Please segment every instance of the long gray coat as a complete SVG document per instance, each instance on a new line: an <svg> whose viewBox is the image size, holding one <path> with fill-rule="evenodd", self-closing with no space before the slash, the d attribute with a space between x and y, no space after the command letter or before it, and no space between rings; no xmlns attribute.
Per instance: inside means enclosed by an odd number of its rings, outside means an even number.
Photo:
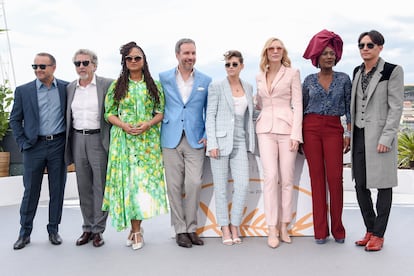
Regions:
<svg viewBox="0 0 414 276"><path fill-rule="evenodd" d="M366 164L367 184L367 188L389 188L397 186L397 154L398 142L397 138L403 107L404 86L403 71L401 66L395 66L390 74L386 74L384 70L385 61L380 58L378 66L367 88L367 98L365 116L365 127L364 131L365 135ZM352 131L354 127L356 107L356 98L357 86L362 73L358 67L353 71L355 72L352 85L351 106L351 111ZM382 144L392 149L386 153L377 153L377 144ZM351 140L351 151L353 149ZM352 174L354 178L354 170Z"/></svg>
<svg viewBox="0 0 414 276"><path fill-rule="evenodd" d="M230 85L226 77L225 80L209 84L208 100L206 116L207 151L206 152L208 156L211 149L219 149L220 155L224 156L228 155L232 152L233 148L234 116L234 105ZM253 121L253 114L254 110L252 93L253 89L251 85L245 81L241 80L248 104L245 124L247 137L246 141L247 145L246 146L247 150L253 153L255 148L255 135Z"/></svg>

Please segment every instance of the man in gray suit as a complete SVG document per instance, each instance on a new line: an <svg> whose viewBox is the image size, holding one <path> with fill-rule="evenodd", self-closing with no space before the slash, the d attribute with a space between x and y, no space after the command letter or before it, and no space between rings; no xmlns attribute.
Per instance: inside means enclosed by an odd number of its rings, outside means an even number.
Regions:
<svg viewBox="0 0 414 276"><path fill-rule="evenodd" d="M397 137L403 106L404 83L402 67L384 61L379 55L383 48L384 38L378 31L373 30L360 34L358 44L363 63L354 69L351 102L351 121L353 136L351 143L352 155L352 170L355 181L356 194L366 228L366 235L354 243L359 246L365 246L365 251L378 251L382 249L384 238L392 203L392 187L397 186L397 150L398 142ZM378 191L375 210L374 211L370 188L376 188Z"/></svg>
<svg viewBox="0 0 414 276"><path fill-rule="evenodd" d="M102 211L102 204L105 185L106 174L109 143L109 137L110 125L104 119L104 104L105 96L109 87L113 80L106 78L96 76L95 73L98 63L97 55L92 51L85 49L80 49L74 54L73 61L79 79L74 81L67 86L67 110L66 118L67 122L66 137L67 141L66 145L65 158L67 164L75 163L75 165L81 212L83 217L83 232L80 238L76 241L76 245L82 245L87 243L92 239L94 247L101 247L104 243L102 235L106 227L107 213Z"/></svg>

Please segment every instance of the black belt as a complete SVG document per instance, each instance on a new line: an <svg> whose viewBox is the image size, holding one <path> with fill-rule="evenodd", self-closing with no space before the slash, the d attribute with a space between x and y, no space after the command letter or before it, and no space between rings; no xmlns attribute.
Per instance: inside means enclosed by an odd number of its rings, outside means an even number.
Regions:
<svg viewBox="0 0 414 276"><path fill-rule="evenodd" d="M100 133L100 129L86 129L80 130L74 129L75 132L82 133L84 135L90 135Z"/></svg>
<svg viewBox="0 0 414 276"><path fill-rule="evenodd" d="M42 136L38 136L38 139L43 140L51 141L57 138L61 137L65 135L65 132L63 132L56 134L52 135Z"/></svg>

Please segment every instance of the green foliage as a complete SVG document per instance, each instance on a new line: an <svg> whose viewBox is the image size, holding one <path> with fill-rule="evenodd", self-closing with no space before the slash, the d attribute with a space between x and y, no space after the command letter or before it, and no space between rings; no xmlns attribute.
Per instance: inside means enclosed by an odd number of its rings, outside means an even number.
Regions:
<svg viewBox="0 0 414 276"><path fill-rule="evenodd" d="M410 161L414 161L414 131L412 130L407 130L399 133L398 138L398 164L399 168L410 168Z"/></svg>
<svg viewBox="0 0 414 276"><path fill-rule="evenodd" d="M13 99L12 94L13 96L13 92L11 89L8 84L8 83L7 79L4 84L0 84L0 140L1 142L9 129L9 119L10 113L8 109L9 108L11 104ZM0 151L4 151L3 150L0 146Z"/></svg>
<svg viewBox="0 0 414 276"><path fill-rule="evenodd" d="M414 85L405 85L404 87L404 91L408 92L409 91L414 91Z"/></svg>

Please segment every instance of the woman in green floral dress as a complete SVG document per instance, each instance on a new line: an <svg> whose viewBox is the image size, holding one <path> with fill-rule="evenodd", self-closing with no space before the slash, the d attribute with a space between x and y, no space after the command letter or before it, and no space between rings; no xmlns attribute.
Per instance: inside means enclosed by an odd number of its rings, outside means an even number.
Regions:
<svg viewBox="0 0 414 276"><path fill-rule="evenodd" d="M108 211L111 217L113 226L120 231L132 226L127 241L127 245L132 246L134 250L142 248L144 242L142 234L141 221L168 212L160 143L160 127L159 122L163 119L164 105L164 95L160 83L152 78L149 71L146 57L142 49L133 41L122 46L120 50L122 57L122 70L118 79L112 83L108 91L105 102L105 119L113 125L111 129L109 155L103 206L103 210Z"/></svg>

